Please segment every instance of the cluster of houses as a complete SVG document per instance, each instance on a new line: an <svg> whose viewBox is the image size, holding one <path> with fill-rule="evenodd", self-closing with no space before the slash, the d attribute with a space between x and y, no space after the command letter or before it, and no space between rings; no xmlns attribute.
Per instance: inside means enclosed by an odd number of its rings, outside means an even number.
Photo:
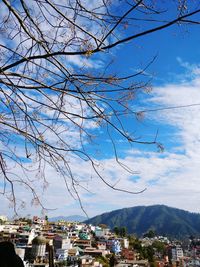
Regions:
<svg viewBox="0 0 200 267"><path fill-rule="evenodd" d="M129 241L127 237L120 237L113 233L103 225L98 226L88 225L84 223L60 221L58 222L48 222L48 220L42 219L35 216L31 222L26 220L17 220L10 222L4 217L0 215L0 241L9 240L15 244L16 253L23 259L25 267L33 267L37 266L44 267L70 266L91 267L116 266L123 267L150 266L148 259L140 259L139 253L129 246ZM156 237L153 239L147 238L141 239L142 245L147 246L151 245L153 241L158 240L166 244L170 252L163 257L158 252L156 265L160 267L165 266L200 266L198 259L200 252L200 245L194 243L194 247L184 253L180 244L171 243L167 238L161 237Z"/></svg>
<svg viewBox="0 0 200 267"><path fill-rule="evenodd" d="M88 225L84 223L59 221L60 222L48 222L47 220L39 218L35 216L32 221L31 224L24 220L9 222L4 218L0 217L1 221L0 230L0 241L9 240L15 244L16 252L22 259L26 267L42 266L80 266L86 267L91 266L99 267L103 264L97 261L98 257L105 257L112 254L117 255L125 249L128 249L128 240L125 238L118 238L106 228L98 227L92 225ZM133 255L128 255L134 259Z"/></svg>

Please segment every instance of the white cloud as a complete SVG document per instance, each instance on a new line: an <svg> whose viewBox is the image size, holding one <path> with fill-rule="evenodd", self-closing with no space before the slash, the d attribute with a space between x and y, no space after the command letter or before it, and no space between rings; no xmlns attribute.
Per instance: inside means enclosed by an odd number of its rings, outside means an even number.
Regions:
<svg viewBox="0 0 200 267"><path fill-rule="evenodd" d="M200 169L199 165L200 159L200 105L199 77L195 77L191 82L186 82L178 84L169 84L162 87L158 87L153 90L152 96L149 100L149 105L157 105L164 108L171 107L180 107L175 109L160 110L157 112L147 114L148 118L156 122L158 127L163 127L164 135L169 131L169 137L171 132L172 140L163 138L165 144L167 148L163 153L147 152L135 150L130 150L123 161L135 171L138 171L140 179L137 179L134 183L130 181L130 176L123 173L114 161L110 160L105 162L106 177L112 176L119 180L118 186L122 188L135 189L137 190L147 188L145 192L136 196L127 194L115 193L107 189L103 189L94 196L92 200L98 203L109 203L107 209L118 208L139 205L162 204L190 210L200 212L199 205L200 197L199 174ZM162 139L162 135L159 137Z"/></svg>
<svg viewBox="0 0 200 267"><path fill-rule="evenodd" d="M200 106L192 106L192 107L163 110L148 114L147 118L161 126L165 125L164 131L174 129L172 134L173 142L169 146L170 140L165 140L164 144L168 147L163 153L159 153L134 149L127 151L125 157L119 158L122 163L128 166L136 173L132 175L126 171L118 164L114 158L99 160L97 167L103 177L112 185L118 188L136 192L148 188L145 192L137 195L124 193L115 191L105 185L94 172L89 162L81 161L77 158L71 158L70 163L77 182L82 187L78 187L81 199L86 210L89 216L113 209L138 205L163 204L194 211L200 212L198 204L200 200L199 172L200 152ZM169 84L162 87L155 88L149 101L149 105L155 104L164 108L167 107L183 106L200 103L199 78L197 77L194 81L178 84ZM50 185L44 193L41 190L41 183L36 183L36 189L38 189L46 206L57 209L53 211L48 214L53 215L81 213L81 210L67 191L64 185L62 178L52 168L46 165L46 176ZM30 199L30 192L20 190L17 195L26 200ZM69 178L69 185L71 190L71 183ZM33 213L38 209L32 209Z"/></svg>

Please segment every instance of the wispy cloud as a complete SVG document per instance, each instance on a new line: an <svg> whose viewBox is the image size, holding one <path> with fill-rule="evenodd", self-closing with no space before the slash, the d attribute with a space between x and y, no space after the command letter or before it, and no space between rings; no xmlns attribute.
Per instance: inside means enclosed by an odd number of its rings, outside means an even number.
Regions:
<svg viewBox="0 0 200 267"><path fill-rule="evenodd" d="M132 174L126 171L116 162L115 158L102 159L98 161L97 169L101 172L103 178L113 186L131 191L137 192L146 188L147 190L141 194L136 195L118 192L106 186L104 182L96 175L88 161L81 161L77 158L71 158L71 165L78 185L80 197L85 208L89 216L91 216L107 211L119 208L139 205L162 204L199 212L200 188L199 184L200 140L200 102L200 77L195 70L196 76L189 81L171 84L166 84L163 86L154 88L150 98L145 99L147 106L158 106L162 110L146 113L146 120L160 128L159 137L163 142L166 150L162 153L158 153L150 149L146 150L131 149L126 150L123 157L118 155L120 161L135 172ZM67 189L64 185L64 180L47 164L46 169L49 185L45 191L42 191L40 182L35 182L35 186L47 207L55 208L57 209L48 213L54 215L81 213L75 193L73 194L76 200L71 197ZM21 191L20 187L16 187L19 198L25 199L27 203L31 195L25 190ZM31 213L36 213L39 207L31 208ZM27 214L30 208L27 206L23 213ZM69 182L69 189L72 190L73 185ZM165 109L169 107L174 107L170 109ZM1 213L6 210L1 209Z"/></svg>

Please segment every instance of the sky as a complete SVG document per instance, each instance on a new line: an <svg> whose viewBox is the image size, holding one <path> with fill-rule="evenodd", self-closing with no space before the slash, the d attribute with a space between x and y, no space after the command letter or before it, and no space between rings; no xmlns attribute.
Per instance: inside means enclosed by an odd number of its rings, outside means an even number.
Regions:
<svg viewBox="0 0 200 267"><path fill-rule="evenodd" d="M125 127L141 140L151 141L156 139L165 148L161 152L156 145L141 145L127 143L124 139L113 133L113 137L116 145L118 158L120 163L116 162L113 152L111 141L109 140L104 128L90 126L96 135L95 144L86 144L87 148L98 162L98 169L106 180L115 187L137 193L133 194L113 190L107 186L100 179L96 177L89 163L81 161L76 158L70 159L73 172L79 176L81 186L80 195L84 210L89 217L113 210L141 205L147 205L162 204L194 212L200 213L199 203L200 199L200 80L200 51L199 47L200 39L199 33L200 29L198 25L187 26L175 26L121 45L112 51L112 58L114 62L112 69L115 73L124 74L137 71L151 61L153 57L157 56L145 73L151 79L152 91L145 93L138 93L130 104L132 110L138 112L143 111L141 119L137 120L129 116L122 118ZM48 166L45 173L48 178L48 187L44 190L40 185L40 181L34 178L33 185L38 188L42 201L49 210L45 211L49 217L57 216L84 215L80 205L67 191L61 176L55 170ZM18 213L25 216L40 215L42 210L34 203L29 204L30 194L27 190L22 190L19 185L15 189L19 198L27 203L26 207L21 207ZM12 217L13 211L6 199L1 196L0 213ZM88 62L91 68L99 69L104 68L104 59L100 57L96 59L91 57ZM80 58L76 58L77 62L71 64L82 64ZM72 141L76 143L76 134L73 133ZM23 175L20 169L16 169L17 175Z"/></svg>

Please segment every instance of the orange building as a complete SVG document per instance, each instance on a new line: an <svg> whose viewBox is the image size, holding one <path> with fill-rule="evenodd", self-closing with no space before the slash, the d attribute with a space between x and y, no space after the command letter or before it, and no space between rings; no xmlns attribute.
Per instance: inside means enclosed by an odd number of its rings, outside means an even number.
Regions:
<svg viewBox="0 0 200 267"><path fill-rule="evenodd" d="M125 248L123 249L122 250L121 254L124 259L131 260L135 260L136 259L134 251L130 249Z"/></svg>

